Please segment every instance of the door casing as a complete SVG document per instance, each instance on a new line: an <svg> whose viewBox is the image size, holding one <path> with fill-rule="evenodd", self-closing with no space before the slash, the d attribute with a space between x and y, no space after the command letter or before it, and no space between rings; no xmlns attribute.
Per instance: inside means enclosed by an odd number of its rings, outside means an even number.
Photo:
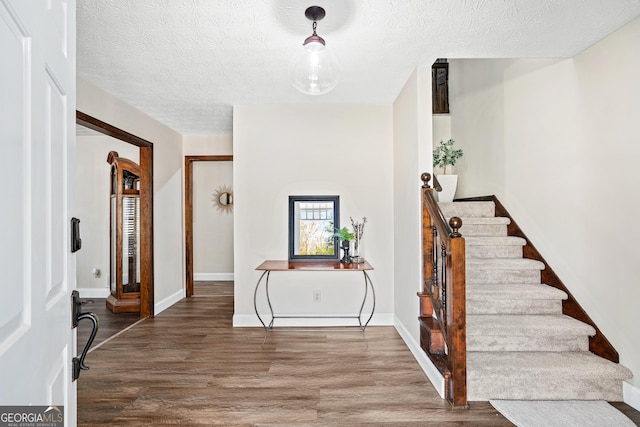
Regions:
<svg viewBox="0 0 640 427"><path fill-rule="evenodd" d="M140 147L140 202L141 206L140 215L140 261L141 265L140 302L140 318L154 317L154 266L153 241L153 143L109 124L82 112L76 110L76 123L101 133L134 145Z"/></svg>
<svg viewBox="0 0 640 427"><path fill-rule="evenodd" d="M185 285L187 298L193 296L194 288L193 253L193 163L201 161L233 161L233 155L201 155L199 156L185 156L185 251L186 281Z"/></svg>

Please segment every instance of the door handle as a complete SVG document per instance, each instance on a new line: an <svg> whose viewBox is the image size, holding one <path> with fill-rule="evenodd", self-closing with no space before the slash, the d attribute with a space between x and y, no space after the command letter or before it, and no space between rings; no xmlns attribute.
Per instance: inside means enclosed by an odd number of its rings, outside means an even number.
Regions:
<svg viewBox="0 0 640 427"><path fill-rule="evenodd" d="M96 335L99 328L99 317L94 313L90 312L84 313L81 311L82 301L81 301L77 290L72 290L72 328L77 327L80 320L87 319L92 320L92 330L88 340L80 356L72 358L72 366L73 370L72 375L72 380L75 381L79 377L81 370L87 370L90 368L85 365L84 361L88 351L95 338Z"/></svg>
<svg viewBox="0 0 640 427"><path fill-rule="evenodd" d="M71 220L71 252L74 253L80 250L82 246L82 240L80 237L80 219L73 217Z"/></svg>

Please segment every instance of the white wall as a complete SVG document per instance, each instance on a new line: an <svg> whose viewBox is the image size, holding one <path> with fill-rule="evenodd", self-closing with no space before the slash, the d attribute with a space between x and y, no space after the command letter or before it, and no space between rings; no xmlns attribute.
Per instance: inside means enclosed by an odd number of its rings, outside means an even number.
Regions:
<svg viewBox="0 0 640 427"><path fill-rule="evenodd" d="M433 136L432 140L433 140L434 145L438 145L441 140L445 142L451 139L451 118L449 114L436 114L438 115L433 115L432 120L433 131L432 132Z"/></svg>
<svg viewBox="0 0 640 427"><path fill-rule="evenodd" d="M193 240L194 280L233 280L233 207L229 210L220 210L214 202L214 194L224 186L229 187L233 193L233 165L231 161L223 161L201 162L193 162Z"/></svg>
<svg viewBox="0 0 640 427"><path fill-rule="evenodd" d="M182 200L182 136L176 132L124 102L103 91L84 79L77 77L77 109L112 125L152 142L154 146L154 242L155 309L157 314L184 296L184 266Z"/></svg>
<svg viewBox="0 0 640 427"><path fill-rule="evenodd" d="M640 230L632 221L640 216L640 167L639 121L640 101L640 19L636 19L615 33L571 59L556 60L481 61L475 60L451 61L452 86L459 85L452 93L452 134L465 148L465 170L460 177L465 196L493 194L498 196L583 307L619 352L621 363L630 368L635 376L631 383L637 388L640 384L640 333L636 327L640 318L640 265L637 259ZM487 158L495 154L499 160Z"/></svg>
<svg viewBox="0 0 640 427"><path fill-rule="evenodd" d="M452 138L456 141L456 146L464 149L464 156L455 164L459 179L456 197L464 197L503 193L505 184L504 172L505 168L503 78L502 71L511 64L512 60L493 60L471 59L469 60L449 60L449 83ZM474 179L480 175L482 179Z"/></svg>
<svg viewBox="0 0 640 427"><path fill-rule="evenodd" d="M109 293L110 251L109 247L110 241L110 203L110 166L107 162L107 156L110 151L117 151L121 157L129 158L135 162L139 162L139 148L135 146L105 135L76 136L76 215L81 221L80 225L82 242L82 248L77 254L77 287L82 298L106 298ZM93 272L94 267L101 271L101 277L95 278Z"/></svg>
<svg viewBox="0 0 640 427"><path fill-rule="evenodd" d="M377 300L375 323L391 324L393 311L393 183L392 111L390 106L234 106L234 145L235 225L235 305L234 326L258 325L253 306L253 290L259 275L254 269L264 260L288 258L288 195L340 195L341 226L350 226L349 215L358 220L364 216L368 218L363 237L364 255L375 268L371 275L376 288ZM342 314L357 312L357 299L363 294L362 278L353 273L272 273L270 283L274 303L279 313ZM312 301L312 290L322 290L322 301L316 304Z"/></svg>
<svg viewBox="0 0 640 427"><path fill-rule="evenodd" d="M429 66L415 69L393 104L393 127L394 137L393 155L394 257L394 321L396 328L411 350L414 356L441 395L444 391L444 384L441 376L420 347L418 315L419 315L419 302L417 294L422 288L421 188L422 184L420 177L423 172L432 172L432 153L433 140L431 94L431 71Z"/></svg>
<svg viewBox="0 0 640 427"><path fill-rule="evenodd" d="M194 156L199 155L233 155L233 139L231 134L218 134L214 135L183 135L183 153L185 156L190 155Z"/></svg>

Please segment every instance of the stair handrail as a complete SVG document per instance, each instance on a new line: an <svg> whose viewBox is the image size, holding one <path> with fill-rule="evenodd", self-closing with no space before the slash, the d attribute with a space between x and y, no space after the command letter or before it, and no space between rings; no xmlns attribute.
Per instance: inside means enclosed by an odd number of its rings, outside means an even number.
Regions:
<svg viewBox="0 0 640 427"><path fill-rule="evenodd" d="M430 316L436 319L437 325L441 329L444 342L444 353L432 354L429 348L422 347L433 361L445 357L445 365L441 372L445 380L445 398L455 407L467 407L466 372L466 270L465 240L458 231L462 224L461 218L453 217L447 222L434 197L434 189L429 186L432 175L424 172L421 176L422 183L422 229L423 251L423 291L421 297L428 295L430 303L422 304L422 316ZM442 364L434 363L438 367Z"/></svg>
<svg viewBox="0 0 640 427"><path fill-rule="evenodd" d="M438 192L442 192L442 188L436 175L434 171L433 178L433 185L434 189Z"/></svg>

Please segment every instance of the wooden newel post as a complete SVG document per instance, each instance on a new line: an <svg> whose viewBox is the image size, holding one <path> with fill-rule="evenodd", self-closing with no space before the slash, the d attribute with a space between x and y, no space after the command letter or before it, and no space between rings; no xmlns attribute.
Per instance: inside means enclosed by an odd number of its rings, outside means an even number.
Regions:
<svg viewBox="0 0 640 427"><path fill-rule="evenodd" d="M423 181L423 185L422 188L432 188L429 186L429 182L431 179L431 174L425 172L421 174L421 180Z"/></svg>
<svg viewBox="0 0 640 427"><path fill-rule="evenodd" d="M450 394L449 399L455 407L467 407L466 392L466 296L465 242L459 231L462 226L462 220L458 217L453 217L448 221L452 230L450 234L452 264L451 279L451 293L453 297L450 302L451 314L449 321L450 329L450 342L455 351L451 352L449 362L449 368L451 372Z"/></svg>
<svg viewBox="0 0 640 427"><path fill-rule="evenodd" d="M451 238L457 238L462 236L460 235L459 230L462 226L462 220L458 217L452 217L449 222L450 227L452 228L452 232L450 235Z"/></svg>
<svg viewBox="0 0 640 427"><path fill-rule="evenodd" d="M465 240L459 235L451 238L451 275L449 305L448 318L450 351L448 363L448 367L451 372L452 381L449 385L449 399L455 407L467 407L466 366L466 291ZM454 230L453 234L458 232L451 223L455 218L451 218L450 224Z"/></svg>

